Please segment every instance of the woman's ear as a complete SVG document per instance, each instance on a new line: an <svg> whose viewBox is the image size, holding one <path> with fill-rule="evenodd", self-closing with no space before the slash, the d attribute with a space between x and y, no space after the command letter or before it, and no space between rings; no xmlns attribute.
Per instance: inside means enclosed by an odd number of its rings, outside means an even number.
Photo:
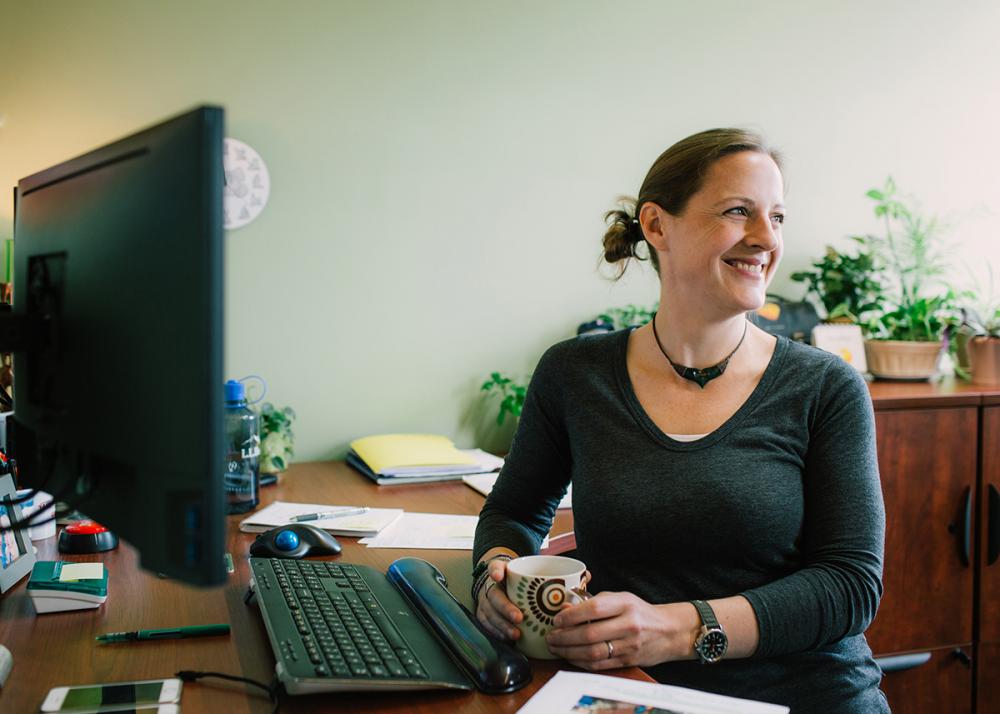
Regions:
<svg viewBox="0 0 1000 714"><path fill-rule="evenodd" d="M661 207L654 203L647 201L641 207L638 218L644 237L651 247L659 252L666 251L666 232L669 216Z"/></svg>

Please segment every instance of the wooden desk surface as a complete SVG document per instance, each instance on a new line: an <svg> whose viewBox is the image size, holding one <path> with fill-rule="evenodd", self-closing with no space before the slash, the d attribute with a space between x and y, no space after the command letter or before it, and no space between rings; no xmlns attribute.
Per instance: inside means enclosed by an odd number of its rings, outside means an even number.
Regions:
<svg viewBox="0 0 1000 714"><path fill-rule="evenodd" d="M108 553L84 556L60 556L54 538L35 542L40 560L103 561L109 571L109 596L105 604L94 610L37 615L25 590L26 578L0 598L0 641L13 653L13 671L0 693L0 712L36 712L49 689L53 686L169 677L181 669L224 672L269 682L273 679L275 662L257 606L242 603L249 579L247 552L253 536L238 531L239 516L229 516L228 550L233 556L237 568L225 586L209 589L194 588L139 570L136 551L126 544ZM264 505L274 500L398 507L420 512L478 514L484 498L460 482L379 488L340 462L295 464L276 485L261 489ZM281 712L321 711L333 707L342 712L426 712L452 709L464 712L514 712L564 664L532 660L533 680L525 689L510 695L489 696L476 693L434 692L327 694L281 698ZM344 550L337 560L368 565L384 571L393 560L411 554L434 563L447 577L452 594L469 606L471 555L469 551L368 549L351 538L340 538ZM182 712L269 713L269 700L258 691L220 680L202 680L183 685ZM232 623L231 636L98 645L93 640L100 633L222 622ZM554 536L572 530L572 514L561 510L552 531ZM640 669L622 669L613 674L650 681Z"/></svg>

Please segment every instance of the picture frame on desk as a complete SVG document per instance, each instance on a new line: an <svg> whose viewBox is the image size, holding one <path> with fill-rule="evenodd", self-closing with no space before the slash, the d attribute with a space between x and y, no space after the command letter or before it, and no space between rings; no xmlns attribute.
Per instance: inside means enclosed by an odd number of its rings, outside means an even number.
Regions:
<svg viewBox="0 0 1000 714"><path fill-rule="evenodd" d="M853 324L819 324L813 328L811 337L813 346L839 356L860 372L865 373L868 369L863 336L860 326Z"/></svg>
<svg viewBox="0 0 1000 714"><path fill-rule="evenodd" d="M12 476L8 474L0 477L0 506L3 510L0 516L0 538L0 595L10 589L22 578L30 573L36 560L35 551L28 534L28 527L6 530L11 522L18 523L22 518L22 511L17 501L16 488Z"/></svg>

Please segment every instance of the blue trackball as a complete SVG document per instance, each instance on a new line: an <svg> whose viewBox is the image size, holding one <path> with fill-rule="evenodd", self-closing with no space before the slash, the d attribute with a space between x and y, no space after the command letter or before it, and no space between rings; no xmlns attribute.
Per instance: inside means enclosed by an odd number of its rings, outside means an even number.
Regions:
<svg viewBox="0 0 1000 714"><path fill-rule="evenodd" d="M300 540L298 535L293 530L284 530L277 534L274 540L275 545L279 550L287 552L293 550L298 547Z"/></svg>

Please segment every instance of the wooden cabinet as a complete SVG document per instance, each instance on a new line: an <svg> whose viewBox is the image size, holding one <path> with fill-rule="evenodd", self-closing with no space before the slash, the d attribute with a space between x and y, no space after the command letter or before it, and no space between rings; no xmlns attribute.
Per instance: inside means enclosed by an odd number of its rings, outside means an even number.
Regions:
<svg viewBox="0 0 1000 714"><path fill-rule="evenodd" d="M882 686L894 714L967 714L972 710L971 661L969 648L957 648L945 647L908 655L917 661L903 664L900 669L887 672L884 676Z"/></svg>
<svg viewBox="0 0 1000 714"><path fill-rule="evenodd" d="M886 508L886 535L884 593L878 614L867 634L871 648L886 670L882 687L894 712L912 712L1000 714L1000 554L997 539L990 540L990 524L1000 530L1000 393L955 383L936 384L871 384L876 416L879 463ZM990 497L996 517L990 520Z"/></svg>
<svg viewBox="0 0 1000 714"><path fill-rule="evenodd" d="M876 415L879 462L886 509L886 557L883 577L884 593L878 616L867 635L873 651L880 654L932 649L946 646L971 645L973 625L972 508L976 475L977 443L962 436L977 433L978 408L960 408L880 411Z"/></svg>
<svg viewBox="0 0 1000 714"><path fill-rule="evenodd" d="M979 486L979 554L978 640L976 650L976 698L978 714L1000 714L1000 397L984 399L981 434L981 482Z"/></svg>

